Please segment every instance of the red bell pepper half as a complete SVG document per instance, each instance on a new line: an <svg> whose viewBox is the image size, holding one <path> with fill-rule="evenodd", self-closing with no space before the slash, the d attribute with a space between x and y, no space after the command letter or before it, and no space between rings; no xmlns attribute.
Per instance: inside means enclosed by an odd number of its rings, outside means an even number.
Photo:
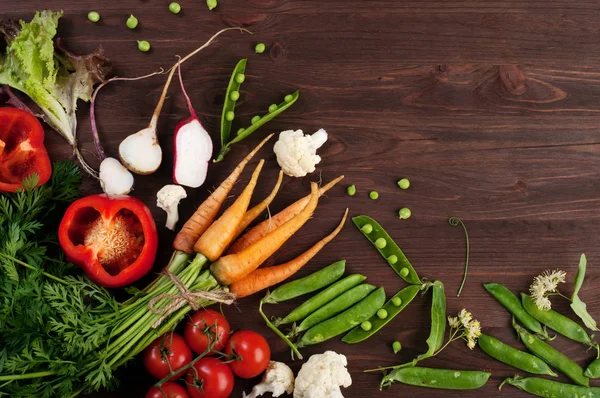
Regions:
<svg viewBox="0 0 600 398"><path fill-rule="evenodd" d="M43 185L50 179L52 172L51 163L47 152L44 146L44 130L37 118L29 112L15 108L0 108L0 192L15 192L22 187L22 180L34 173L39 177L37 185Z"/></svg>
<svg viewBox="0 0 600 398"><path fill-rule="evenodd" d="M76 201L69 206L59 226L59 238L60 244L69 261L82 268L91 280L104 287L115 288L126 286L146 275L152 268L156 255L158 244L157 230L150 210L139 200L129 196L108 196L103 194L89 196Z"/></svg>

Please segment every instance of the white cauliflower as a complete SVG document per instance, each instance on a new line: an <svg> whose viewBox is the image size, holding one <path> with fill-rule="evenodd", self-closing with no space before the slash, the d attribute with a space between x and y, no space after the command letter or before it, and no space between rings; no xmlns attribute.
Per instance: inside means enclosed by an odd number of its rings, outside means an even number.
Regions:
<svg viewBox="0 0 600 398"><path fill-rule="evenodd" d="M294 177L302 177L315 171L315 165L321 161L321 157L316 154L317 149L321 147L327 140L327 133L324 129L320 129L312 135L304 135L302 130L289 130L281 132L278 140L274 146L274 151L279 165L285 174Z"/></svg>
<svg viewBox="0 0 600 398"><path fill-rule="evenodd" d="M349 387L352 383L351 377L346 368L347 360L345 356L332 351L327 351L322 354L312 355L307 362L303 364L301 369L297 375L293 397L296 398L343 398L340 386L345 388Z"/></svg>
<svg viewBox="0 0 600 398"><path fill-rule="evenodd" d="M285 393L290 395L294 390L294 375L290 367L283 363L274 361L270 361L267 367L261 383L256 384L249 395L243 394L243 398L255 398L271 391L273 397L278 397Z"/></svg>
<svg viewBox="0 0 600 398"><path fill-rule="evenodd" d="M180 200L187 197L185 189L179 185L169 184L161 188L157 193L157 206L162 209L167 213L166 227L171 230L174 230L176 224L179 218L178 207Z"/></svg>

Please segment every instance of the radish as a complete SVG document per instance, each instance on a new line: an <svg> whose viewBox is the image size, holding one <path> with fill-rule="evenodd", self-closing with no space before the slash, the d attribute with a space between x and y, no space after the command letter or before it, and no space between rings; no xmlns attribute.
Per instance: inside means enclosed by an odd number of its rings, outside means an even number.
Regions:
<svg viewBox="0 0 600 398"><path fill-rule="evenodd" d="M213 146L211 138L200 122L194 110L189 97L186 92L183 84L180 64L178 64L178 69L180 85L184 96L191 116L179 122L175 129L174 140L174 156L173 179L175 183L194 188L201 186L205 181L209 162L212 156Z"/></svg>
<svg viewBox="0 0 600 398"><path fill-rule="evenodd" d="M197 53L211 44L217 36L229 30L238 30L248 32L246 29L234 27L236 28L225 28L215 34L204 44L177 62L171 69L164 87L160 98L149 125L145 128L125 138L119 146L119 155L124 165L131 171L137 174L145 175L154 173L158 168L162 161L162 150L159 144L157 136L157 123L170 83L176 68L182 63ZM183 137L189 136L185 133ZM192 144L196 148L197 144Z"/></svg>

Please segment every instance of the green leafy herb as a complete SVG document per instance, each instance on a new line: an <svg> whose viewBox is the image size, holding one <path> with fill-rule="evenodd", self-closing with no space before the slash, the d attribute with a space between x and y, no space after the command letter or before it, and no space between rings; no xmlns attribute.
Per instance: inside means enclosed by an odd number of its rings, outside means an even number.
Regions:
<svg viewBox="0 0 600 398"><path fill-rule="evenodd" d="M585 303L579 298L578 294L583 284L585 276L586 270L587 262L585 254L581 254L580 261L578 267L578 271L575 278L574 285L574 289L573 294L571 299L572 303L570 305L573 310L580 318L588 328L594 331L600 331L598 327L596 322L588 312L586 303Z"/></svg>

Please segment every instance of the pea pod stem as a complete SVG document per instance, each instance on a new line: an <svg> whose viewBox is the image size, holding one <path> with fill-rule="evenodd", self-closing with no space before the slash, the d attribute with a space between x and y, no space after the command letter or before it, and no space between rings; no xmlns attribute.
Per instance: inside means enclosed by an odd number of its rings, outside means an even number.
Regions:
<svg viewBox="0 0 600 398"><path fill-rule="evenodd" d="M456 226L461 225L464 231L466 243L466 253L464 269L463 277L457 293L457 297L459 297L462 291L465 284L467 278L469 262L470 247L469 236L465 224L457 217L451 217L448 221L451 226Z"/></svg>
<svg viewBox="0 0 600 398"><path fill-rule="evenodd" d="M259 307L259 312L261 316L265 322L268 327L274 332L291 348L292 352L292 359L294 359L294 355L302 361L303 357L296 346L276 327L269 319L265 314L262 308L265 301L264 297L260 302ZM267 295L268 297L268 292Z"/></svg>

